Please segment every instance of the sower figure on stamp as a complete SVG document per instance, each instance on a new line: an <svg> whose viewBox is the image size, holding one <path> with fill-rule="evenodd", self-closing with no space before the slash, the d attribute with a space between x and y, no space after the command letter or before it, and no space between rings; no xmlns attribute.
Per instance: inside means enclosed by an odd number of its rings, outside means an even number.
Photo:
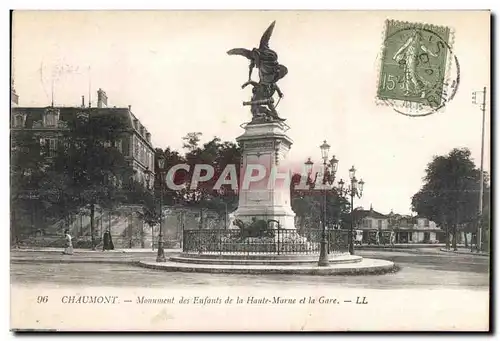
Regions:
<svg viewBox="0 0 500 341"><path fill-rule="evenodd" d="M432 85L426 80L417 74L417 67L419 62L419 58L426 57L428 60L428 55L435 57L438 55L434 53L421 42L422 38L422 35L420 31L415 29L410 36L394 55L393 58L397 63L404 68L404 76L403 85L405 92L405 96L412 94L421 96L423 99L425 96L425 89ZM424 55L420 54L422 50L425 54Z"/></svg>
<svg viewBox="0 0 500 341"><path fill-rule="evenodd" d="M253 86L251 101L242 103L245 105L250 105L253 119L260 118L268 118L266 119L285 121L279 117L274 102L273 96L276 92L281 99L283 94L276 83L289 72L285 66L278 63L278 57L277 53L269 48L269 40L272 34L275 25L274 21L265 32L262 37L258 48L254 48L250 50L242 48L236 48L226 52L230 55L242 55L250 60L248 81L242 85L242 89L249 85ZM259 72L259 82L252 81L251 77L254 68L257 68Z"/></svg>

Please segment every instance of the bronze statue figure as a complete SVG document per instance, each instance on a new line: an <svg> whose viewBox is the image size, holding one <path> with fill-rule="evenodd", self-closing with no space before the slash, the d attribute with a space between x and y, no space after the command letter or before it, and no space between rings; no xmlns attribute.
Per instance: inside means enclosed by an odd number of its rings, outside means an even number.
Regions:
<svg viewBox="0 0 500 341"><path fill-rule="evenodd" d="M250 105L253 118L253 121L262 118L269 120L285 120L279 117L274 102L273 96L276 92L281 100L283 94L276 83L289 72L285 66L278 63L278 57L277 53L269 48L269 41L275 25L275 20L263 34L258 48L254 48L250 50L243 48L238 48L232 49L227 52L230 55L240 55L245 57L250 60L248 81L242 85L242 89L249 85L253 86L251 101L242 103L245 105ZM259 72L259 82L252 81L251 76L252 76L253 68L257 68Z"/></svg>
<svg viewBox="0 0 500 341"><path fill-rule="evenodd" d="M239 219L235 219L234 223L240 230L239 240L243 240L250 237L253 238L270 237L274 237L274 230L270 228L266 221L261 219L257 221L256 217L252 217L252 221L248 224L246 224Z"/></svg>

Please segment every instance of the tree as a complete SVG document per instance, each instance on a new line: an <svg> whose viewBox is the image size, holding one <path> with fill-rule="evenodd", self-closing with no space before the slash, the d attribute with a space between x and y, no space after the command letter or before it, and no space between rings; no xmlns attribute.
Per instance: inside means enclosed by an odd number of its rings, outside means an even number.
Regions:
<svg viewBox="0 0 500 341"><path fill-rule="evenodd" d="M296 215L299 229L316 228L322 228L321 223L324 216L324 190L314 190L314 182L310 190L299 190L295 187L300 183L301 174L293 174L291 184L291 198L292 208ZM331 226L340 225L343 229L350 221L350 205L347 199L340 195L336 188L332 188L326 192L326 225Z"/></svg>
<svg viewBox="0 0 500 341"><path fill-rule="evenodd" d="M412 209L421 215L436 222L446 230L446 241L448 247L449 237L449 230L453 231L453 247L456 251L457 245L457 240L458 226L465 224L474 224L478 222L478 214L480 179L480 172L475 166L471 159L471 155L469 149L453 149L450 153L444 156L435 156L431 162L427 166L422 188L412 198ZM485 189L489 188L485 182Z"/></svg>
<svg viewBox="0 0 500 341"><path fill-rule="evenodd" d="M69 123L69 128L59 140L57 152L48 171L50 175L42 184L42 193L44 201L53 209L57 209L61 214L66 215L82 208L88 208L90 217L90 224L91 246L94 250L96 246L94 228L96 207L112 208L125 201L131 190L130 180L133 174L131 166L118 148L117 142L122 138L127 126L124 117L109 114L103 115L80 116Z"/></svg>
<svg viewBox="0 0 500 341"><path fill-rule="evenodd" d="M46 172L49 162L44 154L46 150L40 146L40 142L37 137L31 133L23 131L15 131L11 132L10 185L11 232L11 236L15 244L24 232L25 227L22 222L22 217L28 216L27 212L31 212L32 207L39 204L37 186L46 176Z"/></svg>
<svg viewBox="0 0 500 341"><path fill-rule="evenodd" d="M182 138L184 142L182 147L188 150L188 152L191 152L198 148L198 144L200 140L200 136L202 136L202 132L191 132L187 134Z"/></svg>
<svg viewBox="0 0 500 341"><path fill-rule="evenodd" d="M223 185L218 190L214 188L223 171L229 165L235 165L237 179L239 176L241 157L241 149L237 144L226 141L222 142L220 138L216 137L201 146L190 148L185 157L186 162L190 166L190 170L183 179L186 183L186 187L182 192L182 197L185 204L191 206L198 207L201 211L205 208L217 210L219 213L232 210L237 207L237 191L229 185ZM192 178L195 167L200 164L211 165L214 169L214 176L208 180L197 184L196 188L191 188ZM202 171L201 176L205 175L207 171ZM187 135L199 134L197 133L191 133Z"/></svg>

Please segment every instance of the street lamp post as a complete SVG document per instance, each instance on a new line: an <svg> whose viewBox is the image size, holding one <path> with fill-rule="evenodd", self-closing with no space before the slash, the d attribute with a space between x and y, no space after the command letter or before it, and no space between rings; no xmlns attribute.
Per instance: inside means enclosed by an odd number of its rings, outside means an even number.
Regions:
<svg viewBox="0 0 500 341"><path fill-rule="evenodd" d="M320 147L323 163L322 185L323 195L323 207L322 230L322 236L320 244L320 254L318 262L318 266L329 266L328 253L328 243L326 230L327 208L327 192L334 182L338 164L338 160L333 156L329 162L328 157L330 146L325 140ZM308 178L312 171L313 163L310 158L305 163ZM315 177L317 177L316 173Z"/></svg>
<svg viewBox="0 0 500 341"><path fill-rule="evenodd" d="M147 190L150 190L150 185L151 179L153 172L148 168L150 167L146 167L145 173L146 175L146 184ZM151 225L151 239L152 239L151 243L152 251L154 251L154 227L152 223ZM154 190L153 192L153 205L155 200L154 197Z"/></svg>
<svg viewBox="0 0 500 341"><path fill-rule="evenodd" d="M356 170L353 165L349 171L349 175L351 183L348 188L344 188L344 181L341 179L339 182L339 193L343 196L349 195L350 197L351 221L348 236L349 252L352 256L354 253L354 240L353 236L354 232L354 197L356 196L361 199L362 195L364 183L362 179L358 182L355 176Z"/></svg>
<svg viewBox="0 0 500 341"><path fill-rule="evenodd" d="M163 206L163 182L164 184L163 174L165 159L163 155L159 153L158 158L158 162L160 177L160 215L159 213L160 219L160 225L158 241L158 250L157 255L156 262L166 262L166 260L163 245Z"/></svg>

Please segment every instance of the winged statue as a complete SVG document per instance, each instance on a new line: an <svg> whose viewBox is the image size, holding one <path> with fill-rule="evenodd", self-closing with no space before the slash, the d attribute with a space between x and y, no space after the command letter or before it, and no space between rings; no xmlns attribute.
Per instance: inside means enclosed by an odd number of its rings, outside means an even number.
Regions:
<svg viewBox="0 0 500 341"><path fill-rule="evenodd" d="M242 85L242 89L249 85L253 85L252 96L250 101L242 103L245 105L250 105L253 119L261 118L284 121L278 115L273 97L276 92L281 100L283 94L276 83L288 73L288 69L283 65L279 64L277 53L269 48L269 41L272 35L275 25L274 20L264 33L260 41L259 47L251 50L244 48L235 48L228 51L228 55L238 55L246 57L250 61L248 81ZM254 68L257 68L259 73L259 82L252 81L252 73Z"/></svg>

